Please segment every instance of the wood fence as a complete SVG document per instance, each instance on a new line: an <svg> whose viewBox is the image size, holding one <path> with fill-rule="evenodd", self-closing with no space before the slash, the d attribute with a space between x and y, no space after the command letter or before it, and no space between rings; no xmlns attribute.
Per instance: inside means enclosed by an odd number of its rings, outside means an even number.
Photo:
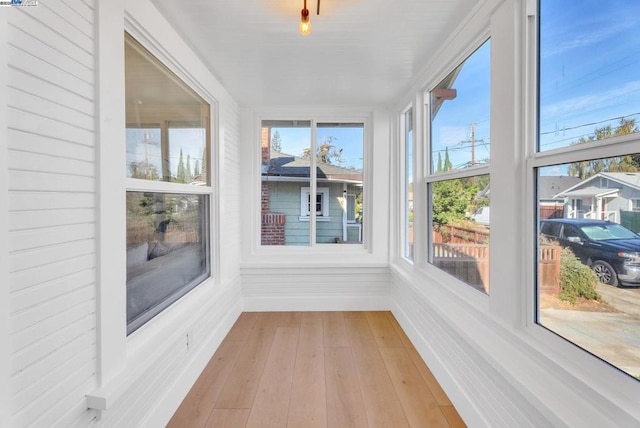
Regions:
<svg viewBox="0 0 640 428"><path fill-rule="evenodd" d="M441 243L433 242L433 264L439 268L481 291L489 293L489 245L485 244L465 243ZM542 245L539 249L539 292L543 294L557 294L560 290L558 276L560 269L560 261L561 247Z"/></svg>

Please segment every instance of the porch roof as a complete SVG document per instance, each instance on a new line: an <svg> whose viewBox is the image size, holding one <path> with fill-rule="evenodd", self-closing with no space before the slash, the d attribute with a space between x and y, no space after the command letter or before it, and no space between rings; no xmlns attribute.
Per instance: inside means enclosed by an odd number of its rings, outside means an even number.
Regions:
<svg viewBox="0 0 640 428"><path fill-rule="evenodd" d="M560 193L556 196L563 197L574 198L578 197L580 198L589 197L615 197L621 189L615 188L605 188L594 186L590 186L583 188L576 189L569 191Z"/></svg>

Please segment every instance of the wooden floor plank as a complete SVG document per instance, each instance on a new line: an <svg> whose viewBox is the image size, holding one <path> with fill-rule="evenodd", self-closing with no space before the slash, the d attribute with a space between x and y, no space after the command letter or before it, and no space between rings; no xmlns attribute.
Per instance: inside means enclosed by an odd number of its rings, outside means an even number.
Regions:
<svg viewBox="0 0 640 428"><path fill-rule="evenodd" d="M332 428L355 427L465 427L464 422L391 312L264 312L260 313L243 313L239 318L169 423L169 427L203 428L208 427L325 427Z"/></svg>
<svg viewBox="0 0 640 428"><path fill-rule="evenodd" d="M327 428L340 428L344 427L363 428L368 427L366 415L354 360L350 347L326 347L325 352L325 369L327 396Z"/></svg>
<svg viewBox="0 0 640 428"><path fill-rule="evenodd" d="M395 331L392 325L388 320L386 312L366 312L365 314L371 330L378 346L381 347L402 347L403 345L399 337Z"/></svg>
<svg viewBox="0 0 640 428"><path fill-rule="evenodd" d="M286 427L295 363L297 346L300 332L300 328L278 327L276 332L259 385L255 400L250 412L247 424L247 428L260 427Z"/></svg>
<svg viewBox="0 0 640 428"><path fill-rule="evenodd" d="M374 427L409 427L399 401L392 384L366 317L364 318L346 319L347 328L351 343L351 348L363 397L363 401L369 426Z"/></svg>
<svg viewBox="0 0 640 428"><path fill-rule="evenodd" d="M327 413L324 358L323 320L321 314L318 318L308 317L303 317L300 332L296 356L287 426L291 428L322 428L327 426Z"/></svg>
<svg viewBox="0 0 640 428"><path fill-rule="evenodd" d="M361 318L345 318L345 323L349 339L350 347L377 347L377 343L369 326L369 324L364 316Z"/></svg>
<svg viewBox="0 0 640 428"><path fill-rule="evenodd" d="M195 428L204 427L225 384L240 353L243 346L243 342L231 341L225 341L220 346L178 409L167 426L171 428L191 427Z"/></svg>
<svg viewBox="0 0 640 428"><path fill-rule="evenodd" d="M466 428L466 424L460 416L454 406L442 406L441 409L447 420L451 428Z"/></svg>
<svg viewBox="0 0 640 428"><path fill-rule="evenodd" d="M394 330L400 339L403 345L407 349L415 349L412 343L400 325L397 320L391 312L386 312L387 318L391 324Z"/></svg>
<svg viewBox="0 0 640 428"><path fill-rule="evenodd" d="M267 314L261 314L241 352L230 376L231 381L226 383L215 406L218 409L251 408L274 337L278 318Z"/></svg>
<svg viewBox="0 0 640 428"><path fill-rule="evenodd" d="M342 312L325 312L323 315L323 321L324 341L325 347L346 347L350 346L349 339L346 328L345 320Z"/></svg>
<svg viewBox="0 0 640 428"><path fill-rule="evenodd" d="M425 382L429 387L439 406L446 406L453 407L449 399L431 372L398 322L391 312L387 312L387 317L398 335Z"/></svg>
<svg viewBox="0 0 640 428"><path fill-rule="evenodd" d="M425 382L428 386L431 392L440 406L452 406L452 404L448 397L428 367L415 349L410 349L408 352L418 371Z"/></svg>
<svg viewBox="0 0 640 428"><path fill-rule="evenodd" d="M215 409L212 413L207 423L206 428L240 428L245 427L248 419L250 410L248 409ZM188 425L183 425L182 428L192 428Z"/></svg>
<svg viewBox="0 0 640 428"><path fill-rule="evenodd" d="M449 425L436 400L430 391L407 352L405 348L389 347L383 347L379 349L395 390L410 426L415 427L447 428Z"/></svg>
<svg viewBox="0 0 640 428"><path fill-rule="evenodd" d="M256 312L243 312L240 316L236 321L224 340L227 341L246 341L248 338L254 326L260 315L260 313Z"/></svg>
<svg viewBox="0 0 640 428"><path fill-rule="evenodd" d="M282 327L299 328L302 321L302 314L305 312L272 312L267 314L274 319L273 320L276 324L277 327Z"/></svg>

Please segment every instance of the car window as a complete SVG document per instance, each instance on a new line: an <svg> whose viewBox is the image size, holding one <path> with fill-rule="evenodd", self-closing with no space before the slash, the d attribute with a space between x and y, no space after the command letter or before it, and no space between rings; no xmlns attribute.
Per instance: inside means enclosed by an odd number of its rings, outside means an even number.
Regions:
<svg viewBox="0 0 640 428"><path fill-rule="evenodd" d="M552 222L543 222L543 223L541 227L541 233L548 236L554 237L558 237L561 224Z"/></svg>
<svg viewBox="0 0 640 428"><path fill-rule="evenodd" d="M639 237L633 232L618 224L607 224L605 225L593 225L582 227L582 230L590 239L595 240L622 239L633 239Z"/></svg>
<svg viewBox="0 0 640 428"><path fill-rule="evenodd" d="M564 239L568 239L574 237L579 237L580 235L578 230L576 226L570 225L565 225L563 229L562 236Z"/></svg>

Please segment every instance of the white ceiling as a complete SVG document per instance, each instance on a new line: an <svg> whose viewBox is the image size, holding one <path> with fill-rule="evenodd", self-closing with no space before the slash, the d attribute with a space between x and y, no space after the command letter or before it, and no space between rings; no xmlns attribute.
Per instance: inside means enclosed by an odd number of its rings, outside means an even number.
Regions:
<svg viewBox="0 0 640 428"><path fill-rule="evenodd" d="M243 106L276 105L320 105L371 106L391 104L408 89L429 58L478 0L320 0L320 16L316 15L317 0L307 0L313 31L306 37L299 34L298 27L303 0L194 0L186 2L171 0L151 0L198 54L233 97Z"/></svg>

